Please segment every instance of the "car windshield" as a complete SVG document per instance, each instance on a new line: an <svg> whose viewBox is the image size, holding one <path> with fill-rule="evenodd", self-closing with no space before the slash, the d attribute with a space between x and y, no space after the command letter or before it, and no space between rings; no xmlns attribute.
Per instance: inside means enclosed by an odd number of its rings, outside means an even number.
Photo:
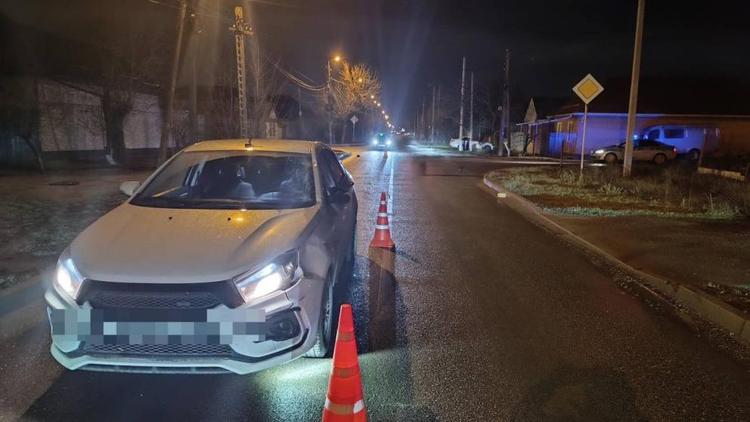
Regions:
<svg viewBox="0 0 750 422"><path fill-rule="evenodd" d="M183 152L174 159L132 200L131 204L143 206L178 208L224 209L277 209L298 208L312 205L315 201L315 195L311 157L306 154L248 151L215 151L199 152Z"/></svg>

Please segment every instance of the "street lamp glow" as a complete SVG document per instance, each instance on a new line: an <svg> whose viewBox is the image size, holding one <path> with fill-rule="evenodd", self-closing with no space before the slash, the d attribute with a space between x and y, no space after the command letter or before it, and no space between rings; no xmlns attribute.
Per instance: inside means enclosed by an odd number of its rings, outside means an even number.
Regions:
<svg viewBox="0 0 750 422"><path fill-rule="evenodd" d="M373 94L372 96L371 94L370 99L373 99L374 101L374 97L375 98Z"/></svg>
<svg viewBox="0 0 750 422"><path fill-rule="evenodd" d="M385 115L386 111L385 113L385 110L381 110L381 114Z"/></svg>
<svg viewBox="0 0 750 422"><path fill-rule="evenodd" d="M389 120L389 117L386 113L385 118L387 120Z"/></svg>
<svg viewBox="0 0 750 422"><path fill-rule="evenodd" d="M363 81L363 78L359 77L357 81L360 83L364 82Z"/></svg>
<svg viewBox="0 0 750 422"><path fill-rule="evenodd" d="M342 59L340 55L337 55L332 59L336 62L340 62Z"/></svg>

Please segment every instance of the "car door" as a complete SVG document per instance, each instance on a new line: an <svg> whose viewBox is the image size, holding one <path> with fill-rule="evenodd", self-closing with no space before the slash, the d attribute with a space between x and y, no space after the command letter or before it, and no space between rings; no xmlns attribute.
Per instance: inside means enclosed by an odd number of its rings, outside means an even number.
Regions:
<svg viewBox="0 0 750 422"><path fill-rule="evenodd" d="M651 161L657 153L662 152L660 146L661 145L658 141L650 140L641 140L637 149L638 153L637 155L639 160L647 161Z"/></svg>
<svg viewBox="0 0 750 422"><path fill-rule="evenodd" d="M353 180L336 156L328 147L322 147L318 155L318 161L323 187L323 207L325 220L324 224L329 224L329 229L325 241L335 254L337 269L341 266L348 257L352 247L357 208L357 202L353 187Z"/></svg>

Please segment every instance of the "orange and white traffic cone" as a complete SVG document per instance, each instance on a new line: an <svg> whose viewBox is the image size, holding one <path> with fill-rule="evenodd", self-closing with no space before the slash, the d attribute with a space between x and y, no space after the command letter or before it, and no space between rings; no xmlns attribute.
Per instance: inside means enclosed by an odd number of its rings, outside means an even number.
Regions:
<svg viewBox="0 0 750 422"><path fill-rule="evenodd" d="M377 216L375 233L369 247L390 249L391 250L395 249L395 244L391 237L387 209L386 192L381 192L380 204Z"/></svg>
<svg viewBox="0 0 750 422"><path fill-rule="evenodd" d="M332 371L329 382L328 391L322 418L322 422L365 422L367 418L363 397L361 375L358 362L351 304L342 304L340 312L338 330L334 349Z"/></svg>

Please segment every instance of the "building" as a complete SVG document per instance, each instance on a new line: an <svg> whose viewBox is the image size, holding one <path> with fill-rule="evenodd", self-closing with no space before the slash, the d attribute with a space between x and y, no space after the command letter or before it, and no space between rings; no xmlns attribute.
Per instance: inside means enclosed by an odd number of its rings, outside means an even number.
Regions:
<svg viewBox="0 0 750 422"><path fill-rule="evenodd" d="M634 136L643 136L649 128L656 126L672 126L701 134L704 138L706 151L722 154L741 154L750 153L750 105L742 101L743 96L722 85L698 81L647 81L642 83ZM616 84L608 91L605 83L605 92L590 104L586 134L586 145L582 146L583 132L583 106L577 98L543 100L533 98L529 101L525 121L516 125L526 135L526 154L554 156L567 155L580 155L582 147L585 152L625 141L629 89L625 86ZM681 92L681 87L691 87Z"/></svg>

